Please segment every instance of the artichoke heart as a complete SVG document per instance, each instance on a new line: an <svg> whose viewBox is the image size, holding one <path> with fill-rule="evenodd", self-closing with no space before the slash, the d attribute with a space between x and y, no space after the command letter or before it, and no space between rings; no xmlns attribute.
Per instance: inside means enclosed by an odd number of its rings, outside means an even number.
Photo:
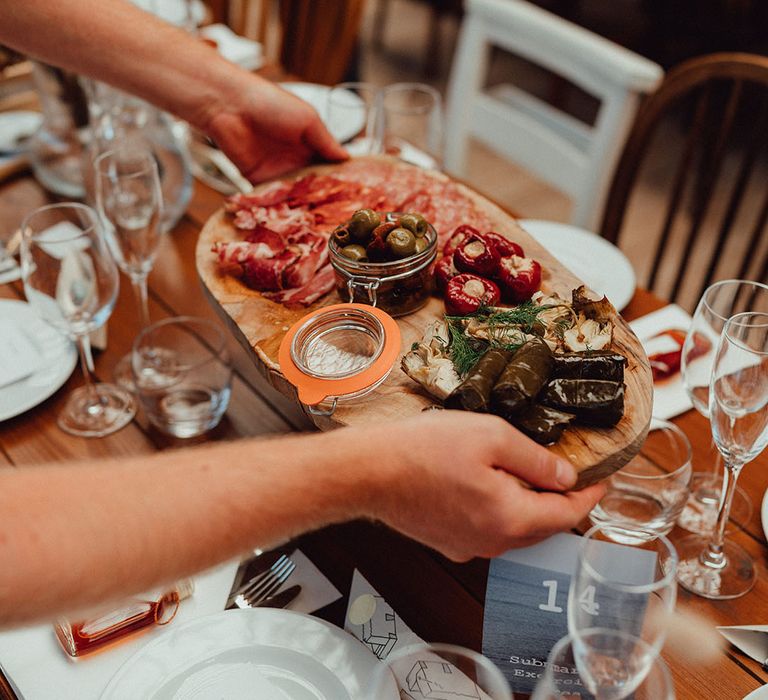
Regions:
<svg viewBox="0 0 768 700"><path fill-rule="evenodd" d="M423 338L421 342L417 344L402 358L401 367L405 374L418 383L431 395L437 399L444 400L462 383L448 354L449 338L449 332L447 324L443 319L428 325Z"/></svg>
<svg viewBox="0 0 768 700"><path fill-rule="evenodd" d="M564 343L567 349L573 352L579 352L591 350L602 350L611 346L613 336L613 325L610 320L604 321L599 321L585 317L583 313L580 313L574 326L564 331L563 336Z"/></svg>
<svg viewBox="0 0 768 700"><path fill-rule="evenodd" d="M462 322L465 334L469 337L483 340L492 341L504 345L521 345L536 337L535 335L524 333L519 326L511 325L492 325L488 322L474 319L466 319Z"/></svg>

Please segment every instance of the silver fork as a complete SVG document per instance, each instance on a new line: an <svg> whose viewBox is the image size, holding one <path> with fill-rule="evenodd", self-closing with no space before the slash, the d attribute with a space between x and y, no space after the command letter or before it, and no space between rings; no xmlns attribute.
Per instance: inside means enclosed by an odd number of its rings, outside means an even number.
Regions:
<svg viewBox="0 0 768 700"><path fill-rule="evenodd" d="M281 555L269 569L251 579L235 593L233 603L240 608L256 606L270 596L274 594L293 572L297 566L287 555Z"/></svg>

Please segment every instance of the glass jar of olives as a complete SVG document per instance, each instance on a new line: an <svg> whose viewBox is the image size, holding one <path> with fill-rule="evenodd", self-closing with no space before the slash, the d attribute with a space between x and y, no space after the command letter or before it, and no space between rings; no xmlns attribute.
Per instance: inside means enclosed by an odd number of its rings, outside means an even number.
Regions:
<svg viewBox="0 0 768 700"><path fill-rule="evenodd" d="M376 306L395 317L406 315L420 308L427 302L433 286L433 269L437 252L437 232L421 215L413 213L390 213L380 216L370 210L359 210L347 223L340 226L333 232L329 245L330 261L335 271L338 293L343 300Z"/></svg>

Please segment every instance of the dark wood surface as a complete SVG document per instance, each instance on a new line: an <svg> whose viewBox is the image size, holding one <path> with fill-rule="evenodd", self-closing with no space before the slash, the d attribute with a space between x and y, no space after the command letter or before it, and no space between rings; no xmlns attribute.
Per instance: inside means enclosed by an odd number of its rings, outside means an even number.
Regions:
<svg viewBox="0 0 768 700"><path fill-rule="evenodd" d="M305 535L296 542L343 594L348 592L354 567L358 568L393 606L416 633L428 640L452 642L479 649L488 562L478 560L458 566L429 550L376 524L356 522ZM32 468L36 463L80 457L150 454L179 444L150 429L142 416L115 435L96 440L77 439L58 430L54 421L68 393L83 382L78 370L53 397L22 415L0 424L0 468ZM200 227L221 204L221 196L199 183L186 216L166 239L149 280L152 319L178 314L192 314L218 319L206 302L195 273L194 250ZM274 434L312 429L301 410L268 385L245 352L232 338L231 346L236 372L231 403L223 423L206 440L230 440L241 436ZM756 507L752 519L742 527L734 526L731 536L756 557L759 576L755 589L743 599L718 603L695 598L681 591L679 606L705 616L714 624L740 624L768 622L768 573L766 569L766 543L760 523L759 508L765 486L766 454L745 469L741 482ZM665 653L675 678L678 699L740 698L768 680L768 674L755 662L733 649L726 649L714 666L694 667L687 661ZM109 327L109 347L96 356L96 372L99 378L110 378L114 365L128 350L138 328L138 316L129 285L123 284ZM30 177L23 175L0 185L0 223L6 231L15 229L24 214L48 198ZM706 419L691 411L675 420L694 444L696 466L701 469L711 457L709 428ZM664 305L660 299L639 289L624 314L630 320ZM341 625L347 598L319 612L324 618ZM0 286L0 298L23 299L21 284ZM4 695L0 679L0 698Z"/></svg>

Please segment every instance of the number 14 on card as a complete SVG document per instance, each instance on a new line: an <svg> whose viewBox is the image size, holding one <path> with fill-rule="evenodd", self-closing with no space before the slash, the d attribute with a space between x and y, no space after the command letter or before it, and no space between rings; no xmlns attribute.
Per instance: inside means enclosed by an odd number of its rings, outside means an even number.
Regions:
<svg viewBox="0 0 768 700"><path fill-rule="evenodd" d="M538 604L538 609L547 612L562 613L564 609L556 604L558 587L558 580L546 580L541 583L548 591L547 603ZM578 601L583 611L590 615L596 616L599 611L599 605L595 600L596 591L594 586L591 585L586 587L579 597Z"/></svg>

